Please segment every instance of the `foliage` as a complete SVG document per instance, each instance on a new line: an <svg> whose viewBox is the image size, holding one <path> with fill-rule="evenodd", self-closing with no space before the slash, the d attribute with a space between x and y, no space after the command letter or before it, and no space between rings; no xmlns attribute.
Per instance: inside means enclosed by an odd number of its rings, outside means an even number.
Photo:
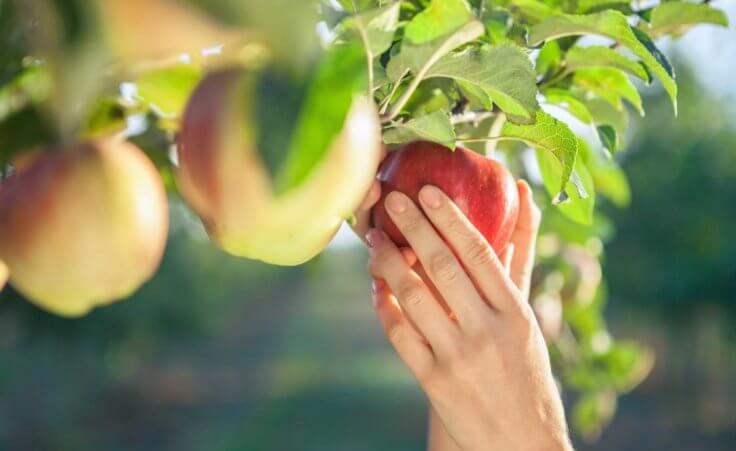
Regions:
<svg viewBox="0 0 736 451"><path fill-rule="evenodd" d="M116 132L148 144L144 147L166 179L176 169L171 150L185 103L202 75L218 67L236 65L284 80L264 90L276 105L285 91L304 115L293 121L273 121L274 114L253 118L259 131L267 129L291 145L277 158L265 155L284 188L303 180L318 163L358 85L375 101L381 113L385 142L394 145L418 139L432 140L448 146L466 145L504 159L519 174L545 189L537 191L545 210L533 304L544 327L544 307L553 299L564 308L564 325L548 337L552 357L561 380L579 395L572 417L579 433L593 438L615 412L616 396L636 386L651 366L651 353L634 344L612 340L601 317L606 295L599 273L603 241L610 237L609 221L597 206L609 202L625 207L630 196L626 178L611 155L625 148L629 115L624 99L643 117L646 109L632 76L649 85L655 79L664 87L677 113L677 87L673 67L651 39L666 35L680 35L696 23L726 24L725 15L705 2L668 1L644 10L628 1L570 0L346 0L319 2L320 19L303 2L246 0L240 2L155 0L156 10L178 12L159 19L169 27L177 27L176 18L185 17L187 29L177 31L202 37L202 43L214 35L211 49L170 49L172 54L152 56L144 51L130 53L152 30L125 29L114 40L105 34L105 13L91 0L0 1L0 161L4 173L11 172L8 163L18 152ZM310 32L318 19L325 51L320 49ZM591 128L598 140L588 141L575 132ZM355 44L360 44L365 64L355 62ZM229 34L210 32L213 23Z"/></svg>

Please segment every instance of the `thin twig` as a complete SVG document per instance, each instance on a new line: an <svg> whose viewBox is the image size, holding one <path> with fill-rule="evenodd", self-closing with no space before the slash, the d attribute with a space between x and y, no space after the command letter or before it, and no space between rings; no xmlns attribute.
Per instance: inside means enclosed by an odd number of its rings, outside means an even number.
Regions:
<svg viewBox="0 0 736 451"><path fill-rule="evenodd" d="M487 111L467 111L460 114L453 115L451 118L451 121L454 125L466 123L472 123L477 124L484 120L494 116L494 113Z"/></svg>
<svg viewBox="0 0 736 451"><path fill-rule="evenodd" d="M501 134L502 129L506 121L506 116L503 112L499 112L495 118L490 128L488 136L491 140L487 141L485 150L486 156L491 156L495 151L497 146L498 140Z"/></svg>

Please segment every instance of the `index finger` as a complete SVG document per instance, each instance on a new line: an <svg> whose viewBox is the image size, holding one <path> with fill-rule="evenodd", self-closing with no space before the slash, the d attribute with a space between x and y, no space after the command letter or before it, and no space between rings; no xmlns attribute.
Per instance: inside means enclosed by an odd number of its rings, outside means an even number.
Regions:
<svg viewBox="0 0 736 451"><path fill-rule="evenodd" d="M450 198L437 188L432 186L425 186L420 191L419 198L425 213L445 239L451 246L473 279L476 285L487 301L500 310L508 310L518 304L518 292L513 283L507 275L503 264L483 235L473 226L465 215Z"/></svg>

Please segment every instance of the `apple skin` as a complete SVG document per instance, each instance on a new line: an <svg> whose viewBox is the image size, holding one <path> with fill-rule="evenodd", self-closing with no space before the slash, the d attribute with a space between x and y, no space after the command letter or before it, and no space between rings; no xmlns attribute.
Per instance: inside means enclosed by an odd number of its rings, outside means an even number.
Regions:
<svg viewBox="0 0 736 451"><path fill-rule="evenodd" d="M9 267L11 284L33 303L55 314L68 317L82 316L95 307L128 297L153 275L163 255L168 231L168 210L165 189L154 166L140 149L131 144L117 140L98 140L78 144L51 152L37 152L16 167L16 172L4 182L0 191L0 257Z"/></svg>
<svg viewBox="0 0 736 451"><path fill-rule="evenodd" d="M407 195L418 205L418 192L426 185L432 185L440 189L451 198L487 240L498 255L503 251L509 242L517 221L519 205L517 186L511 173L498 162L458 146L454 151L436 143L421 141L416 141L390 152L379 171L378 178L381 183L382 195L377 205L373 208L372 217L374 227L381 229L400 247L410 245L388 215L384 204L385 198L391 191L398 191Z"/></svg>
<svg viewBox="0 0 736 451"><path fill-rule="evenodd" d="M382 152L380 120L374 103L365 97L355 98L340 132L333 139L321 160L301 183L283 193L274 192L271 176L260 156L251 124L257 114L251 101L255 84L252 74L246 70L230 69L211 73L203 80L189 100L177 140L179 163L177 179L181 193L191 207L200 217L211 239L221 248L232 255L284 266L298 265L309 260L325 248L346 218L357 208L375 179Z"/></svg>
<svg viewBox="0 0 736 451"><path fill-rule="evenodd" d="M198 57L202 49L218 45L223 45L245 41L244 33L219 23L200 10L186 2L175 0L105 0L98 3L102 28L108 45L113 55L127 62L133 62L171 58L173 60L183 53L187 53L194 58Z"/></svg>
<svg viewBox="0 0 736 451"><path fill-rule="evenodd" d="M9 275L9 271L6 265L1 261L0 262L0 291L2 291L7 281Z"/></svg>

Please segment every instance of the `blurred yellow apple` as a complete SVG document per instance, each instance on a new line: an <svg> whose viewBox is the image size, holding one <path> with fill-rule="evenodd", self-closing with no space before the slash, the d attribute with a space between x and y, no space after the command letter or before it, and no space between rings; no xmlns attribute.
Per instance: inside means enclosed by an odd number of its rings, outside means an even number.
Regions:
<svg viewBox="0 0 736 451"><path fill-rule="evenodd" d="M8 276L8 270L7 265L5 265L1 260L0 263L0 290L1 292L7 282Z"/></svg>
<svg viewBox="0 0 736 451"><path fill-rule="evenodd" d="M242 32L224 26L200 10L183 2L174 0L105 0L99 2L102 21L107 41L115 55L125 60L154 59L177 56L185 53L198 54L203 49L214 46L227 44L242 38Z"/></svg>
<svg viewBox="0 0 736 451"><path fill-rule="evenodd" d="M270 174L256 146L253 119L257 113L243 95L248 95L249 77L246 71L229 70L211 74L200 85L191 98L184 116L179 136L179 162L178 181L182 193L194 210L200 215L211 238L230 254L280 265L297 265L315 256L327 245L345 219L351 215L374 180L381 153L380 124L375 105L367 98L355 97L341 129L333 139L325 153L304 179L284 192L277 192Z"/></svg>
<svg viewBox="0 0 736 451"><path fill-rule="evenodd" d="M168 229L168 208L164 187L154 166L140 149L129 143L117 140L98 140L74 145L68 148L34 154L16 167L16 172L4 182L0 194L0 257L9 267L11 284L31 301L54 314L71 317L82 316L96 306L106 304L129 296L155 272L163 255Z"/></svg>

